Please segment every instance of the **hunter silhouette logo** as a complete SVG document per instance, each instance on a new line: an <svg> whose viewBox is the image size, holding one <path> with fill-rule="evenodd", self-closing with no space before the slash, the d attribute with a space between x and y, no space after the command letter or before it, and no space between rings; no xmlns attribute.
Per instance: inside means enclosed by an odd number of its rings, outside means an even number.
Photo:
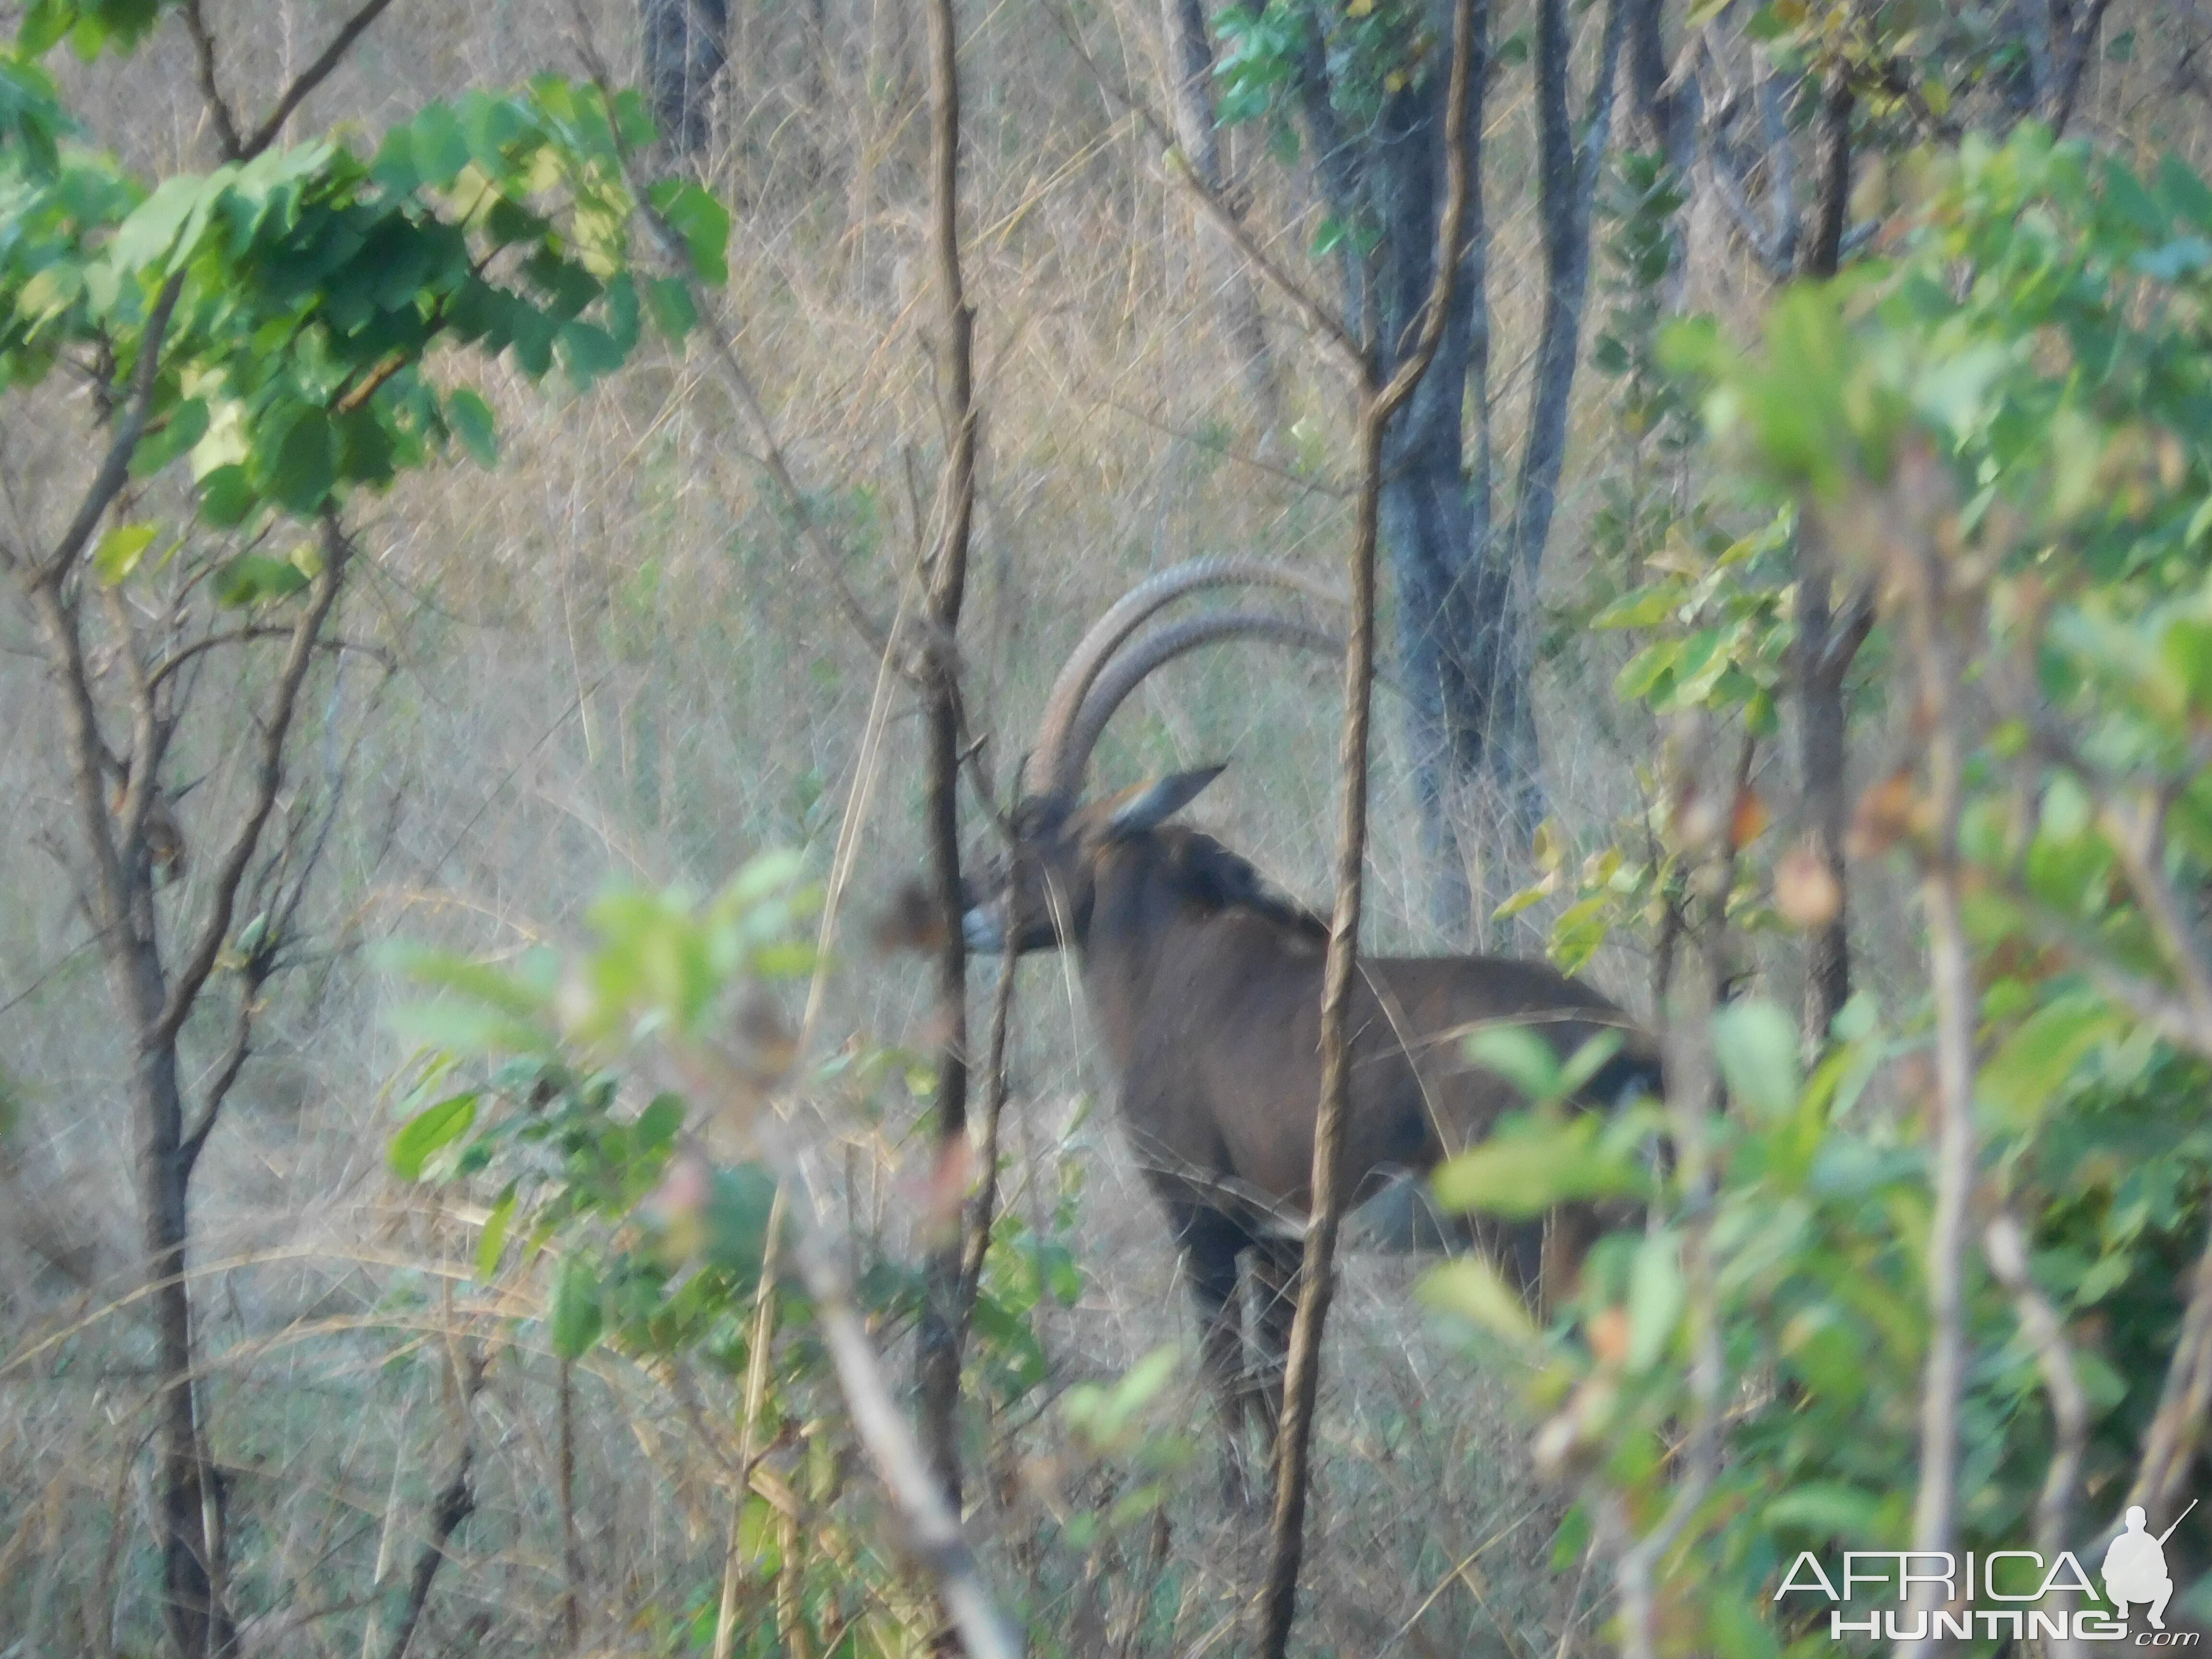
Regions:
<svg viewBox="0 0 2212 1659"><path fill-rule="evenodd" d="M2148 1534L2146 1510L2140 1505L2129 1507L2124 1515L2125 1529L2112 1540L2103 1562L2101 1573L2109 1600L2114 1604L2118 1619L2127 1620L2130 1604L2148 1604L2149 1623L2154 1630L2165 1630L2163 1613L2173 1589L2165 1562L2162 1545L2197 1503L2195 1499L2165 1532L2154 1537Z"/></svg>

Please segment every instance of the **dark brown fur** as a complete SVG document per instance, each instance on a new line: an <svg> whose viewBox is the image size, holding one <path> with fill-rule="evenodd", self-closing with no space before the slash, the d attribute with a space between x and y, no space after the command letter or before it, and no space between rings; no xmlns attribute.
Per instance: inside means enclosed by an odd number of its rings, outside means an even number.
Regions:
<svg viewBox="0 0 2212 1659"><path fill-rule="evenodd" d="M1181 1246L1202 1326L1204 1368L1223 1398L1232 1431L1252 1403L1270 1429L1303 1225L1308 1209L1320 1079L1318 1039L1326 924L1270 889L1250 864L1200 831L1161 823L1214 775L1217 769L1176 777L1079 809L1047 797L1023 804L1012 866L969 908L965 925L978 947L1077 948L1091 1014L1118 1076L1125 1127ZM1563 1057L1605 1031L1620 1033L1623 1046L1585 1092L1604 1104L1658 1077L1655 1045L1606 997L1540 963L1474 957L1365 958L1352 1015L1352 1066L1342 1200L1348 1207L1373 1196L1397 1174L1420 1175L1488 1135L1502 1115L1524 1104L1514 1085L1466 1060L1464 1036L1486 1024L1518 1024L1541 1033ZM1261 1369L1247 1373L1237 1305L1238 1256L1254 1250ZM1530 1290L1539 1275L1540 1226L1483 1239ZM1231 1489L1243 1487L1241 1466L1231 1462Z"/></svg>

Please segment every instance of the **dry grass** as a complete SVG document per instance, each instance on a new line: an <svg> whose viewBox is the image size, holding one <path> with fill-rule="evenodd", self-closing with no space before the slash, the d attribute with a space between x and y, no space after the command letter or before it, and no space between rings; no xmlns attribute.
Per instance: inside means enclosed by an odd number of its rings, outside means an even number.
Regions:
<svg viewBox="0 0 2212 1659"><path fill-rule="evenodd" d="M398 675L323 680L318 718L356 760L314 924L325 947L280 986L258 1058L204 1166L196 1221L205 1387L251 1599L283 1609L253 1633L257 1651L380 1652L362 1605L379 1572L404 1572L457 1439L454 1344L483 1328L483 1297L458 1280L467 1230L384 1175L395 1049L362 945L399 933L495 952L569 934L582 902L613 878L711 884L763 845L827 846L849 799L875 669L765 500L741 427L696 361L661 356L580 398L488 386L503 416L501 470L446 469L365 508L366 570L346 625L401 653ZM1252 453L1177 200L1141 131L1089 87L1042 8L973 9L969 264L987 431L969 665L995 763L1009 769L1058 652L1133 574L1188 555L1235 548L1327 570L1344 542L1341 499ZM0 1147L0 1656L144 1651L154 1631L144 1464L149 1343L135 1322L135 1237L117 1042L84 932L44 842L64 820L41 685L9 619L0 686L0 1063L22 1109ZM840 0L822 47L802 12L742 7L719 179L742 206L732 250L738 339L864 591L889 608L915 540L904 455L927 477L936 438L919 321L917 51L892 0ZM1527 1474L1511 1387L1437 1338L1407 1304L1408 1263L1357 1260L1331 1332L1305 1648L1375 1655L1563 1652L1576 1580L1548 1563L1558 1504ZM602 1351L577 1383L586 1626L594 1648L653 1651L718 1579L725 1504L678 1391ZM1055 1389L1189 1334L1162 1226L1109 1121L1075 1104L1105 1079L1064 974L1030 970L1012 1141L1025 1167L1081 1164L1083 1301L1043 1321ZM1101 750L1103 776L1233 757L1198 815L1295 890L1316 896L1327 863L1336 689L1332 670L1226 658L1180 665L1146 689ZM1119 1540L1116 1569L1035 1547L1040 1499L985 1500L976 1525L1046 1651L1231 1652L1255 1536L1221 1514L1202 1463L1169 1503L1169 1549ZM527 1325L509 1329L477 1411L483 1488L416 1651L542 1651L563 1576L552 1470L553 1370ZM573 64L568 6L521 0L494 9L398 7L313 112L375 124L427 97ZM1525 92L1510 80L1492 108L1501 431L1511 432L1536 311ZM1594 719L1596 685L1548 684L1541 706L1550 783L1565 823L1595 829L1633 803L1627 768L1649 734ZM201 152L175 31L126 70L76 71L101 140L157 168ZM270 87L330 25L325 8L242 0L211 7L233 87ZM849 954L834 982L820 1039L912 1036L927 1001L921 975ZM1376 782L1377 941L1422 939L1411 825L1387 721ZM899 708L861 862L860 907L909 866L919 784ZM919 1104L898 1102L884 1124L838 1124L866 1156L856 1225L882 1217ZM1276 316L1295 410L1323 454L1341 427L1338 388ZM1149 70L1152 10L1124 0L1092 15L1092 46ZM1310 228L1291 186L1262 164L1250 179L1292 256ZM1571 477L1547 580L1573 582L1585 498ZM2117 125L2149 95L2111 70L2097 108ZM1708 249L1704 292L1747 293L1741 267ZM1598 976L1634 1002L1644 975L1625 957ZM625 40L631 10L599 5L592 23L606 42ZM1063 1451L1048 1421L1024 1431L1024 1455ZM1594 400L1579 453L1602 457ZM194 738L209 766L234 733Z"/></svg>

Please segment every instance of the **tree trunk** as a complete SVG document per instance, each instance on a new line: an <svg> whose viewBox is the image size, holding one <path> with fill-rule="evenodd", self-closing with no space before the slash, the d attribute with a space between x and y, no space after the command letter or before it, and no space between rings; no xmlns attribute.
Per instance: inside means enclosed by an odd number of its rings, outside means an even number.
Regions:
<svg viewBox="0 0 2212 1659"><path fill-rule="evenodd" d="M187 1272L189 1160L184 1146L184 1109L173 1041L140 1048L130 1086L138 1137L137 1162L144 1237L153 1298L160 1378L155 1443L166 1622L179 1655L218 1659L234 1651L236 1637L222 1589L222 1508L220 1485L210 1463L198 1423L191 1302ZM112 966L118 1001L131 1008L142 1031L157 1024L161 1009L160 970L149 951L125 945Z"/></svg>
<svg viewBox="0 0 2212 1659"><path fill-rule="evenodd" d="M1794 666L1800 717L1800 781L1802 831L1832 880L1837 898L1834 915L1812 927L1808 941L1801 1023L1808 1051L1817 1054L1827 1042L1832 1022L1851 994L1848 915L1849 877L1843 848L1848 814L1846 678L1873 617L1869 596L1861 595L1841 617L1834 611L1832 564L1816 525L1801 524L1797 544L1797 634ZM1847 64L1832 64L1824 85L1818 160L1820 193L1804 274L1814 278L1830 278L1838 271L1848 209L1851 167L1850 129L1853 98Z"/></svg>
<svg viewBox="0 0 2212 1659"><path fill-rule="evenodd" d="M1476 665L1496 584L1486 580L1490 541L1486 232L1479 187L1467 202L1462 260L1444 335L1425 376L1386 429L1380 517L1395 591L1398 669L1407 692L1407 740L1429 879L1431 922L1449 939L1465 938L1473 902L1467 864L1455 825L1455 784L1470 771L1484 726ZM1386 104L1376 184L1389 258L1376 293L1378 370L1387 378L1434 286L1437 222L1447 174L1443 136L1446 85L1431 76ZM1483 93L1487 79L1487 5L1477 5L1473 27L1472 106L1464 139L1468 179L1480 181ZM1465 416L1471 388L1477 415L1474 466L1468 471Z"/></svg>
<svg viewBox="0 0 2212 1659"><path fill-rule="evenodd" d="M1528 425L1518 471L1507 559L1491 562L1473 670L1480 690L1474 701L1482 719L1475 756L1495 814L1497 856L1524 856L1547 811L1533 708L1534 592L1556 507L1590 269L1592 210L1596 180L1608 143L1616 72L1626 32L1629 0L1612 0L1606 15L1597 64L1579 140L1571 114L1570 63L1573 43L1565 0L1540 0L1534 56L1540 141L1540 208L1547 285Z"/></svg>
<svg viewBox="0 0 2212 1659"><path fill-rule="evenodd" d="M1214 61L1201 0L1161 0L1172 112L1178 143L1200 182L1218 195L1224 184L1212 92ZM1279 430L1282 416L1279 391L1252 277L1228 236L1213 221L1200 215L1197 230L1202 271L1219 307L1222 327L1264 432Z"/></svg>
<svg viewBox="0 0 2212 1659"><path fill-rule="evenodd" d="M938 1044L937 1129L939 1182L956 1189L943 1213L927 1219L944 1234L933 1249L916 1352L923 1447L952 1512L961 1508L957 1419L960 1386L963 1255L960 1221L968 1157L966 949L959 921L962 888L957 802L961 729L957 661L952 648L963 605L975 489L976 420L973 405L972 310L965 299L958 241L958 164L960 103L955 27L951 0L932 0L927 10L931 112L931 239L938 302L937 380L947 456L939 501L943 524L930 568L927 609L932 628L924 693L927 738L926 814L936 901L947 922L939 954L934 1027Z"/></svg>
<svg viewBox="0 0 2212 1659"><path fill-rule="evenodd" d="M727 0L641 0L643 73L662 146L674 156L696 156L704 149L710 136L713 88L726 58Z"/></svg>

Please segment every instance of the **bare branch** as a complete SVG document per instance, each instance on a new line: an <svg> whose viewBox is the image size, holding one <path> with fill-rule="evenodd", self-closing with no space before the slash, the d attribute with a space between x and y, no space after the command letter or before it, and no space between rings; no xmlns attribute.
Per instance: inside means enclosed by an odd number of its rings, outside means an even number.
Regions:
<svg viewBox="0 0 2212 1659"><path fill-rule="evenodd" d="M2073 25L2064 43L2065 58L2058 77L2049 118L2053 136L2062 135L2071 119L2086 69L2111 0L2090 0L2079 22Z"/></svg>
<svg viewBox="0 0 2212 1659"><path fill-rule="evenodd" d="M2036 1548L2050 1559L2068 1547L2072 1501L2079 1482L2089 1426L2089 1405L2056 1310L2029 1273L2027 1234L2009 1212L1999 1213L1984 1230L1984 1253L1996 1279L2013 1297L2023 1332L2042 1371L2051 1408L2057 1445L2037 1506Z"/></svg>
<svg viewBox="0 0 2212 1659"><path fill-rule="evenodd" d="M470 1410L483 1385L486 1363L480 1352L471 1352L459 1407L464 1427L462 1446L453 1471L432 1509L430 1534L416 1561L402 1617L386 1652L386 1659L404 1659L440 1566L443 1564L453 1534L476 1509L473 1475L475 1443Z"/></svg>
<svg viewBox="0 0 2212 1659"><path fill-rule="evenodd" d="M965 591L975 502L977 423L973 381L973 313L964 289L958 226L961 101L957 30L951 0L926 0L930 131L928 222L937 312L935 369L945 459L938 492L940 526L927 573L924 609L939 640L955 641ZM958 803L962 719L956 653L935 653L922 689L927 738L924 762L924 811L935 902L948 923L937 946L933 1025L937 1047L936 1140L940 1168L967 1153L969 1082L966 940L957 921L963 889ZM929 1259L915 1355L924 1445L948 1498L957 1511L960 1491L958 1416L963 1325L964 1243L956 1225Z"/></svg>
<svg viewBox="0 0 2212 1659"><path fill-rule="evenodd" d="M1339 761L1341 796L1334 910L1324 969L1319 1037L1322 1072L1300 1287L1289 1340L1276 1449L1275 1496L1259 1650L1265 1659L1283 1659L1295 1616L1310 1476L1310 1455L1323 1328L1334 1289L1334 1256L1343 1196L1339 1180L1347 1136L1351 1067L1350 1006L1355 981L1366 851L1369 753L1376 621L1376 560L1386 428L1427 371L1444 333L1461 267L1472 182L1466 137L1474 76L1474 0L1455 0L1443 142L1447 159L1445 202L1439 219L1433 281L1416 341L1386 386L1376 386L1364 354L1354 354L1363 370L1359 429L1361 479L1350 559L1350 629L1345 659L1345 710Z"/></svg>
<svg viewBox="0 0 2212 1659"><path fill-rule="evenodd" d="M1221 195L1202 175L1168 124L1142 99L1105 73L1060 7L1053 11L1063 38L1085 64L1095 82L1108 96L1139 120L1167 154L1170 168L1192 195L1210 222L1297 312L1311 332L1332 345L1356 380L1365 376L1365 353L1357 337L1336 313L1312 295L1266 252Z"/></svg>
<svg viewBox="0 0 2212 1659"><path fill-rule="evenodd" d="M140 1035L142 1044L167 1042L181 1027L228 938L240 886L256 853L283 781L286 746L301 693L321 633L338 599L353 548L331 510L326 509L322 518L324 563L312 586L307 604L292 630L292 641L262 731L261 744L246 817L214 876L208 913L196 942L172 982L162 1013L152 1031Z"/></svg>
<svg viewBox="0 0 2212 1659"><path fill-rule="evenodd" d="M185 27L192 44L200 88L225 161L240 161L244 144L233 112L219 88L216 44L205 21L202 0L186 0L182 9Z"/></svg>
<svg viewBox="0 0 2212 1659"><path fill-rule="evenodd" d="M755 1142L788 1194L792 1256L825 1342L856 1436L904 1525L902 1544L918 1567L927 1576L960 1638L967 1659L1020 1659L1022 1645L999 1613L962 1529L896 1399L854 1299L843 1258L826 1237L810 1189L775 1113L762 1111L752 1117Z"/></svg>
<svg viewBox="0 0 2212 1659"><path fill-rule="evenodd" d="M1018 956L1011 952L1002 956L989 1030L983 1132L979 1154L980 1183L965 1243L961 1302L963 1322L972 1313L995 1218L1000 1125L1008 1095L1007 1043Z"/></svg>
<svg viewBox="0 0 2212 1659"><path fill-rule="evenodd" d="M323 53L295 79L262 123L240 148L238 159L249 161L266 150L278 137L286 121L305 100L337 69L354 45L390 5L392 0L369 0L343 24Z"/></svg>
<svg viewBox="0 0 2212 1659"><path fill-rule="evenodd" d="M36 586L58 583L89 539L100 520L127 483L129 465L145 431L162 348L185 280L183 271L172 273L159 292L141 337L139 356L121 420L117 424L111 442L78 509L44 563L28 570L29 580Z"/></svg>
<svg viewBox="0 0 2212 1659"><path fill-rule="evenodd" d="M107 752L95 705L76 608L64 599L58 583L33 579L28 594L46 637L51 668L61 693L64 731L68 745L67 768L76 798L81 829L94 860L98 905L94 927L105 941L125 927L128 911L128 888L122 854L106 805L103 763Z"/></svg>
<svg viewBox="0 0 2212 1659"><path fill-rule="evenodd" d="M1969 1197L1976 1171L1976 1140L1972 1110L1978 1004L1963 913L1964 881L1959 847L1966 744L1960 701L1961 641L1944 623L1947 605L1956 597L1927 522L1942 500L1942 483L1933 459L1918 454L1898 485L1898 519L1881 550L1906 594L1907 628L1918 679L1918 708L1926 723L1927 796L1933 823L1931 843L1922 849L1922 895L1935 1012L1936 1082L1929 1131L1934 1164L1935 1206L1925 1255L1931 1328L1923 1383L1919 1482L1914 1507L1912 1548L1948 1551L1955 1534L1960 1400L1966 1361L1965 1290Z"/></svg>
<svg viewBox="0 0 2212 1659"><path fill-rule="evenodd" d="M155 688L199 655L230 645L258 641L292 638L295 629L267 624L254 624L211 635L182 647L156 664L147 678ZM324 652L356 653L369 657L389 672L397 672L398 659L391 651L368 642L334 636L318 638L314 648Z"/></svg>
<svg viewBox="0 0 2212 1659"><path fill-rule="evenodd" d="M220 1116L223 1106L251 1054L252 1032L258 989L265 976L262 957L249 958L247 971L242 977L240 998L230 1038L204 1094L199 1115L181 1139L179 1154L188 1178Z"/></svg>
<svg viewBox="0 0 2212 1659"><path fill-rule="evenodd" d="M2170 1362L2158 1407L2142 1442L2143 1451L2125 1502L2163 1513L2180 1490L2203 1435L2208 1410L2212 1408L2212 1237L2209 1241L2193 1274L2180 1335Z"/></svg>

